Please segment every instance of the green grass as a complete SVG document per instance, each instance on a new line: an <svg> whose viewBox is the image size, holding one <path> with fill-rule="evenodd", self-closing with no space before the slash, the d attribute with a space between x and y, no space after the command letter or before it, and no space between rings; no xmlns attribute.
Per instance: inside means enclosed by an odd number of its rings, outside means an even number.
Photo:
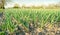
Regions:
<svg viewBox="0 0 60 35"><path fill-rule="evenodd" d="M60 22L60 10L58 9L5 9L4 15L5 17L4 23L1 27L3 31L6 31L7 28L10 32L14 32L15 28L20 24L22 24L24 28L25 27L27 29L29 29L29 25L30 23L34 23L35 27L43 28L47 22L48 23L49 23L53 25L55 23L56 23Z"/></svg>
<svg viewBox="0 0 60 35"><path fill-rule="evenodd" d="M0 9L0 12L4 11L2 10L4 9Z"/></svg>

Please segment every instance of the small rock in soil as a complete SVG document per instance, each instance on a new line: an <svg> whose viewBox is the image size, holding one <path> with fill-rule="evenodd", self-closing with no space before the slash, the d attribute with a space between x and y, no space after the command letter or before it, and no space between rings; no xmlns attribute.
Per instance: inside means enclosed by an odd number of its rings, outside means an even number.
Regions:
<svg viewBox="0 0 60 35"><path fill-rule="evenodd" d="M3 16L3 12L1 12L0 15L0 17Z"/></svg>
<svg viewBox="0 0 60 35"><path fill-rule="evenodd" d="M60 31L57 31L55 35L60 35Z"/></svg>
<svg viewBox="0 0 60 35"><path fill-rule="evenodd" d="M25 33L21 32L17 32L16 35L25 35Z"/></svg>
<svg viewBox="0 0 60 35"><path fill-rule="evenodd" d="M45 33L41 32L39 32L38 35L45 35Z"/></svg>

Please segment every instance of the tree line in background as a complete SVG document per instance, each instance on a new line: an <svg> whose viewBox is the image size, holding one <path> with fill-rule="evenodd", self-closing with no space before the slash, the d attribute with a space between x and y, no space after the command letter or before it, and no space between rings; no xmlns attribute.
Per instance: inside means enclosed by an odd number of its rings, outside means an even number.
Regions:
<svg viewBox="0 0 60 35"><path fill-rule="evenodd" d="M40 9L40 8L45 9L50 9L48 8L53 9L55 9L60 8L60 2L56 4L49 4L47 7L46 5L36 6L33 5L28 7L24 5L21 7L20 6L19 4L15 4L12 8L35 8ZM6 8L4 7L7 3L8 1L8 3L13 1L12 0L0 0L0 10L1 8L4 9Z"/></svg>
<svg viewBox="0 0 60 35"><path fill-rule="evenodd" d="M24 5L20 6L19 4L15 4L12 8L32 8L41 9L39 8L44 9L56 9L60 8L60 3L56 4L49 4L48 6L44 5L38 6L30 5L32 6L26 6Z"/></svg>

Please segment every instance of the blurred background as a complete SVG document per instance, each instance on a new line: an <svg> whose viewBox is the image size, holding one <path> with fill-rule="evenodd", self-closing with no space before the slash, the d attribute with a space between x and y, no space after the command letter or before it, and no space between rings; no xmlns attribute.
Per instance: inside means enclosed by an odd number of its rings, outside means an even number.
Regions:
<svg viewBox="0 0 60 35"><path fill-rule="evenodd" d="M5 8L16 8L14 7L19 8L60 8L60 0L0 0L0 7L1 9L4 5Z"/></svg>

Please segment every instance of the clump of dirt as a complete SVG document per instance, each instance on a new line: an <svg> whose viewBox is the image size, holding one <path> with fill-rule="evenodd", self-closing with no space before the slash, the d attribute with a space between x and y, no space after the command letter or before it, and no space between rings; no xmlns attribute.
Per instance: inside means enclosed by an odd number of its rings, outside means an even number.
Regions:
<svg viewBox="0 0 60 35"><path fill-rule="evenodd" d="M60 29L59 25L60 27L59 23L57 24L52 24L54 25L50 24L46 24L43 28L38 28L38 27L33 30L33 32L29 32L32 34L29 35L60 35Z"/></svg>

